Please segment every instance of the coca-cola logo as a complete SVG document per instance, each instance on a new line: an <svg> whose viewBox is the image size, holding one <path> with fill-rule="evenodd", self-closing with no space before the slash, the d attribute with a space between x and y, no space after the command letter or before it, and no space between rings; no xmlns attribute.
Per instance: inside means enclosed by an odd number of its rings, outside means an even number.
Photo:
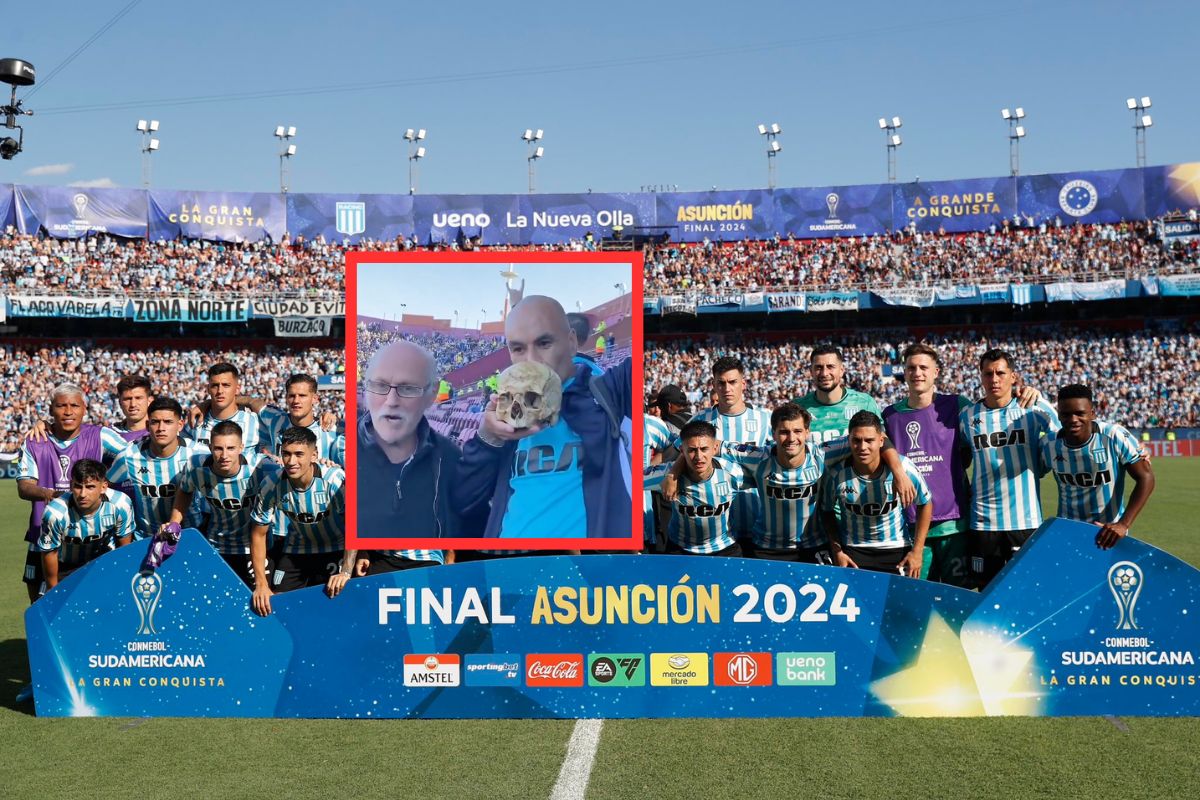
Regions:
<svg viewBox="0 0 1200 800"><path fill-rule="evenodd" d="M527 684L531 686L583 686L583 656L579 654L531 654L527 656L526 667Z"/></svg>

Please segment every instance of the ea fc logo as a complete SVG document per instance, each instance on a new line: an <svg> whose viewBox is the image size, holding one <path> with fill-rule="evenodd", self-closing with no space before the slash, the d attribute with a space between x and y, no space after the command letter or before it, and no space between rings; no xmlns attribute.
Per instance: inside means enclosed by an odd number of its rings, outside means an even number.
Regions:
<svg viewBox="0 0 1200 800"><path fill-rule="evenodd" d="M1118 630L1130 630L1138 628L1134 616L1134 610L1144 582L1143 572L1137 564L1129 561L1121 561L1111 566L1108 573L1108 583L1118 608L1118 621L1116 626Z"/></svg>
<svg viewBox="0 0 1200 800"><path fill-rule="evenodd" d="M1065 184L1060 191L1059 198L1060 208L1066 213L1074 217L1082 217L1092 212L1098 203L1098 192L1093 184L1084 180L1074 180Z"/></svg>
<svg viewBox="0 0 1200 800"><path fill-rule="evenodd" d="M140 617L137 635L150 635L158 633L153 625L155 612L162 594L163 586L163 580L158 574L151 572L139 572L134 575L131 585L133 595Z"/></svg>

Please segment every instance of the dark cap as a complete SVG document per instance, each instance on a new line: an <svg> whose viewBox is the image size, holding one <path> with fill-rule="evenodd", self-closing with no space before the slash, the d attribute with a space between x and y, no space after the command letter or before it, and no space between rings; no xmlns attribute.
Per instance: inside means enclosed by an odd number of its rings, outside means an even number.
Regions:
<svg viewBox="0 0 1200 800"><path fill-rule="evenodd" d="M689 406L690 404L684 392L676 385L671 384L663 387L657 394L656 401L660 404L664 402L676 405L685 406Z"/></svg>

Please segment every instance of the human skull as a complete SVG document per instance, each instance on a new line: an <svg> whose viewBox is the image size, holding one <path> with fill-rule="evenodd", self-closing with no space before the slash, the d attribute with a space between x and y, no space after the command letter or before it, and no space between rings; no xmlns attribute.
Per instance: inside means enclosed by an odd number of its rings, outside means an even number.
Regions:
<svg viewBox="0 0 1200 800"><path fill-rule="evenodd" d="M562 389L560 377L544 364L528 361L514 364L502 372L498 379L498 392L497 417L515 428L527 428L543 422L552 425L556 423L562 400Z"/></svg>

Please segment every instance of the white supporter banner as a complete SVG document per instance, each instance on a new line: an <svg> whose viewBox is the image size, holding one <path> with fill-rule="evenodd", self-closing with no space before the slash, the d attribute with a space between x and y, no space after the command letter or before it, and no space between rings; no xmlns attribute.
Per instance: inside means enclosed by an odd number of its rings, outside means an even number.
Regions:
<svg viewBox="0 0 1200 800"><path fill-rule="evenodd" d="M4 295L0 294L0 324L5 323L6 321L6 316L7 300Z"/></svg>
<svg viewBox="0 0 1200 800"><path fill-rule="evenodd" d="M345 316L345 299L330 300L310 299L255 299L252 304L253 317L321 317L325 316L338 317Z"/></svg>
<svg viewBox="0 0 1200 800"><path fill-rule="evenodd" d="M12 307L11 314L16 317L125 318L127 301L124 297L111 296L78 298L68 295L11 295L8 299Z"/></svg>
<svg viewBox="0 0 1200 800"><path fill-rule="evenodd" d="M319 317L274 317L275 337L327 337L331 335L333 317L325 316Z"/></svg>

